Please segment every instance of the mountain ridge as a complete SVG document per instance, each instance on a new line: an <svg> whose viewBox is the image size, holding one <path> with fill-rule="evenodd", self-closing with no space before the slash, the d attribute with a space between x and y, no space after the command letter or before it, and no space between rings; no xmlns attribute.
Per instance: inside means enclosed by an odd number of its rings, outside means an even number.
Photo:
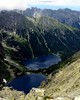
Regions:
<svg viewBox="0 0 80 100"><path fill-rule="evenodd" d="M23 15L31 17L33 17L33 16L38 14L50 17L54 18L60 22L64 24L78 28L80 28L80 24L79 26L80 22L79 24L80 20L80 11L77 11L69 9L68 8L55 10L49 9L42 9L44 10L37 8L33 7L31 8L27 8L24 12L23 10Z"/></svg>

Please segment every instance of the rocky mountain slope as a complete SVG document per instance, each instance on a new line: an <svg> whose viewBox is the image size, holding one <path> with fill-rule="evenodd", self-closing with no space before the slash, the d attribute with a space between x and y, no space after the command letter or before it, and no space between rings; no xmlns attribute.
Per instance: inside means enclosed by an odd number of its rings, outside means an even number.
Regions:
<svg viewBox="0 0 80 100"><path fill-rule="evenodd" d="M65 24L71 26L78 28L80 28L80 11L76 11L68 9L69 8L55 10L47 9L40 10L42 9L32 7L31 9L29 8L27 9L22 13L26 16L30 16L28 17L37 16L35 15L40 14L42 16L48 16L54 18L60 22Z"/></svg>
<svg viewBox="0 0 80 100"><path fill-rule="evenodd" d="M13 11L7 12L9 11L2 11L0 14L0 20L1 18L0 24L1 32L3 39L3 46L5 47L6 51L7 52L12 54L9 55L12 55L12 59L16 58L17 60L28 59L32 58L33 57L37 57L42 55L46 55L52 53L59 53L63 58L65 55L65 58L72 53L79 50L80 48L80 40L79 29L73 28L60 23L54 19L50 17L40 16L39 15L32 18L23 16L22 14L17 13ZM36 45L36 46L34 45L35 43ZM14 56L17 55L16 57ZM66 54L67 51L67 55Z"/></svg>
<svg viewBox="0 0 80 100"><path fill-rule="evenodd" d="M21 75L26 69L17 61L16 60L12 60L11 56L13 55L10 55L10 57L8 52L6 52L5 47L1 46L3 45L2 41L3 42L1 39L0 44L0 88L4 85L4 81L2 80L5 80L7 82L13 79L14 78L19 74ZM8 48L8 47L7 46L7 48Z"/></svg>

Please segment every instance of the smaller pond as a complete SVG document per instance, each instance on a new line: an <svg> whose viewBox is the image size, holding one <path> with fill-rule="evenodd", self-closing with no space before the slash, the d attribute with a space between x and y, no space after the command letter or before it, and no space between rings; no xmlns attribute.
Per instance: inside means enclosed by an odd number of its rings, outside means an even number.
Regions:
<svg viewBox="0 0 80 100"><path fill-rule="evenodd" d="M26 75L19 77L16 78L8 84L9 87L13 87L15 89L19 91L24 91L22 92L27 93L31 90L29 89L32 89L33 87L38 88L36 87L40 86L41 82L44 80L46 80L46 76L42 74L29 74L27 75Z"/></svg>
<svg viewBox="0 0 80 100"><path fill-rule="evenodd" d="M51 66L52 65L56 64L61 61L61 58L59 56L55 55L49 55L45 56L42 56L35 59L32 59L27 61L23 61L23 65L24 64L26 68L33 70L39 70L37 69L47 68Z"/></svg>

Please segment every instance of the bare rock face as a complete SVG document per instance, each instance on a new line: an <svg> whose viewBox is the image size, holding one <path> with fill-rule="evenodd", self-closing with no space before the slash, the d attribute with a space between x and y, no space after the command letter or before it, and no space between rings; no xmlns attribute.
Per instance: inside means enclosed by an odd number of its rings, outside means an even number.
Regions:
<svg viewBox="0 0 80 100"><path fill-rule="evenodd" d="M0 89L0 100L25 100L25 94L23 92L19 92L15 90L11 89L13 88L4 87L1 91Z"/></svg>
<svg viewBox="0 0 80 100"><path fill-rule="evenodd" d="M0 89L0 100L80 100L80 95L79 95L72 97L64 96L54 97L45 95L45 89L35 88L34 88L30 91L31 92L27 94L27 95L22 92L14 90L14 89L8 87L4 87L1 91Z"/></svg>
<svg viewBox="0 0 80 100"><path fill-rule="evenodd" d="M73 99L76 100L80 100L80 94L79 96L77 96Z"/></svg>
<svg viewBox="0 0 80 100"><path fill-rule="evenodd" d="M44 100L44 94L45 90L44 89L34 88L33 88L28 95L27 95L25 99L27 100L31 100L31 98L34 100Z"/></svg>
<svg viewBox="0 0 80 100"><path fill-rule="evenodd" d="M73 100L73 98L67 97L58 97L56 98L52 99L54 100Z"/></svg>
<svg viewBox="0 0 80 100"><path fill-rule="evenodd" d="M72 98L63 96L64 97L55 97L55 98L50 96L46 96L45 93L45 89L33 88L30 92L25 98L25 100L74 100ZM77 100L76 98L75 100Z"/></svg>

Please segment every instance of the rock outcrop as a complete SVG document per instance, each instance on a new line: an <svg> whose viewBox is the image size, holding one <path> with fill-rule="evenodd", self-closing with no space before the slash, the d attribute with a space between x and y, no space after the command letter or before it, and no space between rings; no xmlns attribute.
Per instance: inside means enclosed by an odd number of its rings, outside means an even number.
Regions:
<svg viewBox="0 0 80 100"><path fill-rule="evenodd" d="M4 87L1 91L0 89L0 100L25 100L25 94L21 92L19 92L15 90L11 89L13 88Z"/></svg>

